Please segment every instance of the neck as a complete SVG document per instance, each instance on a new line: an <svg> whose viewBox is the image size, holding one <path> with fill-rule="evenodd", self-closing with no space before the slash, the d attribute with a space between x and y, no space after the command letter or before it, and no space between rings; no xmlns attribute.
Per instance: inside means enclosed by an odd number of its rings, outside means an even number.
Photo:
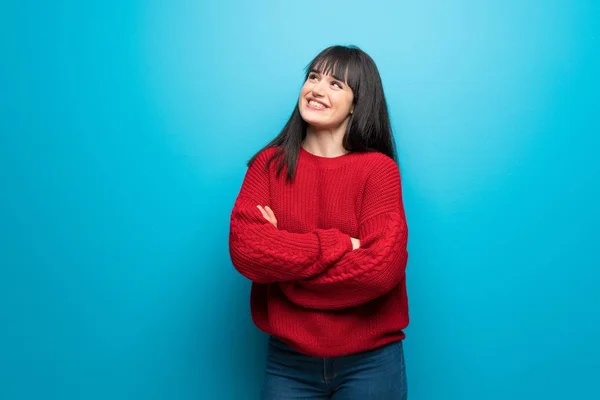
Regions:
<svg viewBox="0 0 600 400"><path fill-rule="evenodd" d="M315 155L323 157L335 157L349 153L343 146L343 141L346 130L347 124L343 124L335 129L321 129L308 125L306 136L303 141L302 146L305 150Z"/></svg>

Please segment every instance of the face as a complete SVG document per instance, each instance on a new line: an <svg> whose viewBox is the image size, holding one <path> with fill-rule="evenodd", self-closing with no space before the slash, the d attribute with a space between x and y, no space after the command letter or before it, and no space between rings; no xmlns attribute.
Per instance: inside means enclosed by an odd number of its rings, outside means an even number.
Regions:
<svg viewBox="0 0 600 400"><path fill-rule="evenodd" d="M315 71L311 71L301 90L299 101L299 108L301 116L308 124L320 129L334 129L338 128L347 122L353 110L353 90L343 81L329 74L322 74Z"/></svg>

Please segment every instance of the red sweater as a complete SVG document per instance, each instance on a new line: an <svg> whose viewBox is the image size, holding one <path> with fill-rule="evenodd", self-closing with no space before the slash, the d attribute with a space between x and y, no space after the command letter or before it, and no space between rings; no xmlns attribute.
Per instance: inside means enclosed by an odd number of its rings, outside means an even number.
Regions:
<svg viewBox="0 0 600 400"><path fill-rule="evenodd" d="M229 246L232 263L241 274L252 281L251 310L254 323L263 332L276 336L298 351L315 357L331 357L361 352L404 338L403 330L409 322L405 274L407 259L407 227L403 205L399 169L392 159L380 153L352 153L332 158L318 157L301 148L294 182L286 183L285 168L279 178L275 175L277 162L272 162L265 171L266 162L275 149L271 148L262 152L248 169L231 214ZM265 219L256 205L271 207L278 222L277 228ZM360 239L360 249L352 250L351 236Z"/></svg>

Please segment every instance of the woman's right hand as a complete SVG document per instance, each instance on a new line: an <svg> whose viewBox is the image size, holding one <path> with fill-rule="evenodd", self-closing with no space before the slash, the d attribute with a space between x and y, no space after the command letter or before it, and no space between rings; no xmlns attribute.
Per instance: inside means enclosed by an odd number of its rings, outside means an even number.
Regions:
<svg viewBox="0 0 600 400"><path fill-rule="evenodd" d="M356 238L351 237L352 244L353 250L360 248L360 240Z"/></svg>

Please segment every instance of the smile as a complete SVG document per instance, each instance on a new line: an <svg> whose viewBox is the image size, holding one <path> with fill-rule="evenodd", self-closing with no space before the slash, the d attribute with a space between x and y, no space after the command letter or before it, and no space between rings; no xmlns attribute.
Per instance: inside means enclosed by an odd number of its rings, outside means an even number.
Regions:
<svg viewBox="0 0 600 400"><path fill-rule="evenodd" d="M319 102L314 100L311 100L307 102L309 107L314 109L321 110L328 108L328 107L323 104Z"/></svg>

